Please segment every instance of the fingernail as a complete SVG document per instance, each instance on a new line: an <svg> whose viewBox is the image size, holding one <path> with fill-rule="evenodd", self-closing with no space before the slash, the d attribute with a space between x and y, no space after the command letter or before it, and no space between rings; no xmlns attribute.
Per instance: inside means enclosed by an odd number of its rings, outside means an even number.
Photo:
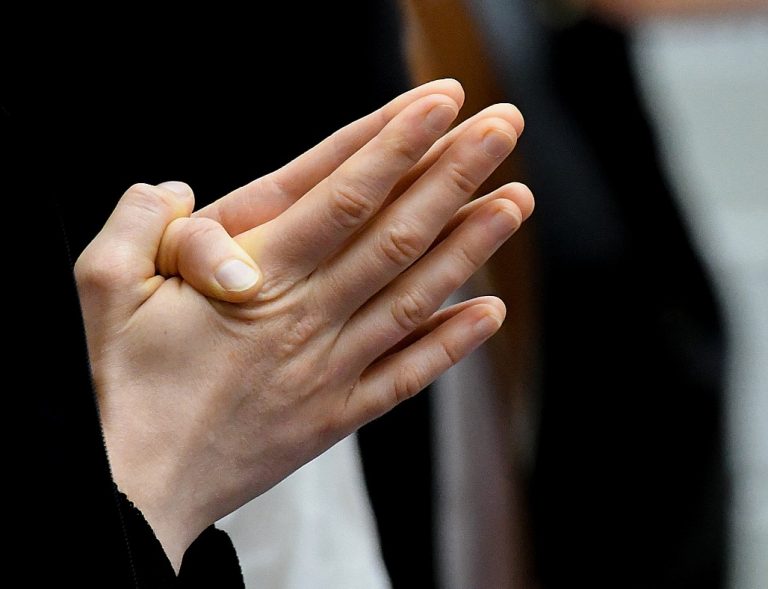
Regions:
<svg viewBox="0 0 768 589"><path fill-rule="evenodd" d="M513 148L515 141L510 134L497 129L492 129L485 134L482 141L482 146L485 153L489 156L497 159L505 156L509 154Z"/></svg>
<svg viewBox="0 0 768 589"><path fill-rule="evenodd" d="M428 113L425 118L424 123L427 130L435 134L439 134L445 132L449 127L457 115L456 109L446 104L434 106Z"/></svg>
<svg viewBox="0 0 768 589"><path fill-rule="evenodd" d="M474 328L475 333L480 337L485 338L489 337L498 330L502 322L502 320L493 314L484 315L484 316L475 323Z"/></svg>
<svg viewBox="0 0 768 589"><path fill-rule="evenodd" d="M190 186L185 183L176 181L168 181L160 184L158 186L169 190L177 194L184 195L191 192Z"/></svg>
<svg viewBox="0 0 768 589"><path fill-rule="evenodd" d="M253 268L240 260L234 259L224 263L216 270L215 275L216 280L225 290L233 292L238 292L246 290L254 286L259 278L259 273Z"/></svg>

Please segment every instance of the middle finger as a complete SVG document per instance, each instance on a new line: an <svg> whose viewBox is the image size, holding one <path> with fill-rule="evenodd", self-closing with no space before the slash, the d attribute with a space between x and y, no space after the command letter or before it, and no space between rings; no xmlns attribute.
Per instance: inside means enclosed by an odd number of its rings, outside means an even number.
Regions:
<svg viewBox="0 0 768 589"><path fill-rule="evenodd" d="M344 308L347 315L352 313L424 254L446 224L512 150L516 142L516 129L507 118L491 117L479 121L466 130L422 177L375 219L343 251L315 273L312 278L317 281L319 295L324 295L323 284L329 285L326 304ZM510 117L518 111L510 109Z"/></svg>

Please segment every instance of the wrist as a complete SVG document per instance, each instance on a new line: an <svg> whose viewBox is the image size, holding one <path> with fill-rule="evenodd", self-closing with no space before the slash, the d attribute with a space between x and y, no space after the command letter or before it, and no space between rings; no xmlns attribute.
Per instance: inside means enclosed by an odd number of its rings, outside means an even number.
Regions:
<svg viewBox="0 0 768 589"><path fill-rule="evenodd" d="M199 508L192 493L187 492L188 485L184 485L180 476L181 472L177 465L161 464L160 455L152 449L158 447L158 440L150 445L141 443L143 436L127 434L124 427L116 431L104 423L104 436L113 479L118 488L141 513L162 547L174 570L177 574L185 552L203 530L213 523Z"/></svg>

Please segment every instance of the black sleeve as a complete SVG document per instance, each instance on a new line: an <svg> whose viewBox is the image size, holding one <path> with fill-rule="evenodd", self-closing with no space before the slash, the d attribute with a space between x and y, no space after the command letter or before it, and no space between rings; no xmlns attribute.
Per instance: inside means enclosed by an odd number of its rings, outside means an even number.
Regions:
<svg viewBox="0 0 768 589"><path fill-rule="evenodd" d="M239 566L228 536L212 528L206 529L186 553L180 575L177 579L158 541L142 516L115 487L110 472L90 376L83 326L67 243L55 204L48 197L52 190L45 172L45 153L34 145L35 132L23 133L7 107L0 115L13 155L0 170L0 184L6 200L6 223L20 230L3 249L12 281L4 283L7 363L14 371L7 371L3 386L13 393L7 415L15 431L7 452L16 459L8 475L11 496L5 507L12 506L10 553L2 551L12 570L7 576L19 575L18 586L53 587L72 584L79 587L142 588L215 586L220 588L244 587Z"/></svg>
<svg viewBox="0 0 768 589"><path fill-rule="evenodd" d="M30 5L31 14L7 20L15 35L0 35L0 122L25 125L9 136L0 129L0 143L11 139L0 153L1 227L12 227L16 233L3 251L5 310L8 376L4 379L6 394L22 406L9 414L20 421L24 433L11 450L31 472L13 478L20 499L14 505L25 525L24 542L16 542L18 552L34 562L21 568L34 581L23 585L58 587L71 578L78 587L139 587L142 562L157 562L158 551L138 522L126 523L126 508L113 488L93 396L71 262L103 224L122 192L133 183L185 180L195 189L197 208L263 174L272 171L345 124L392 98L401 82L398 54L381 25L381 2L304 4L298 12L294 3L260 3L255 20L251 11L185 11L184 26L175 18L164 22L158 11L125 10L118 19L82 17L69 4L59 14ZM223 587L235 558L221 534L210 529L189 549L182 566L181 581L217 579L208 586ZM159 42L157 31L177 30L196 42ZM59 219L65 219L72 256L68 256ZM51 210L47 196L66 204L60 211ZM291 51L275 51L275 40L282 44L290 38ZM6 268L13 261L21 262L17 271ZM13 203L21 204L20 211L8 211ZM8 166L7 153L16 154Z"/></svg>
<svg viewBox="0 0 768 589"><path fill-rule="evenodd" d="M141 513L124 494L118 491L119 506L121 517L127 537L131 539L131 557L133 568L132 572L139 587L168 587L188 589L218 587L225 588L240 588L245 586L234 548L226 533L211 526L204 530L187 550L184 556L178 577L174 575L172 568L161 546Z"/></svg>

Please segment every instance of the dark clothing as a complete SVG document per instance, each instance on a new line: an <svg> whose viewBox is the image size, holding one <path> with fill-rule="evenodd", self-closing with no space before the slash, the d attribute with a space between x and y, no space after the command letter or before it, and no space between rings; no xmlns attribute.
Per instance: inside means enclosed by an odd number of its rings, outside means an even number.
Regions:
<svg viewBox="0 0 768 589"><path fill-rule="evenodd" d="M542 587L722 588L726 566L727 490L722 433L725 342L719 309L711 283L691 243L656 152L656 146L634 77L627 39L621 32L592 20L541 19L540 4L524 0L484 0L475 5L507 92L526 115L526 132L519 146L538 205L534 220L538 249L540 332L540 412L530 491L534 551Z"/></svg>
<svg viewBox="0 0 768 589"><path fill-rule="evenodd" d="M17 28L14 47L3 47L2 121L13 133L2 135L14 157L0 168L5 204L18 201L23 210L8 216L28 235L40 268L31 268L26 257L15 278L22 287L17 296L35 323L22 322L12 336L19 362L35 361L19 414L30 417L21 461L33 471L18 478L21 494L16 505L31 539L17 544L20 553L34 562L23 567L33 586L124 587L164 587L174 583L171 567L143 518L114 490L97 417L72 272L72 262L97 232L126 188L136 182L187 181L194 189L199 207L279 166L342 126L385 102L404 87L391 3L384 1L297 8L289 3L259 3L257 18L209 10L163 22L158 14L123 12L117 19L91 14L83 20L68 6L66 15L47 14L5 21ZM182 587L229 587L243 584L231 545L225 534L209 528L187 551L178 582ZM29 294L25 287L42 283L45 287ZM55 384L49 384L35 372L55 377ZM59 202L59 211L50 208L47 196ZM5 253L15 259L18 247Z"/></svg>
<svg viewBox="0 0 768 589"><path fill-rule="evenodd" d="M112 483L90 379L84 334L72 272L62 229L53 210L44 199L36 211L30 207L28 218L36 218L36 234L49 254L46 260L46 295L44 300L29 306L37 320L25 326L31 333L20 334L19 342L28 337L39 344L29 351L40 358L40 368L55 376L55 383L33 377L30 381L38 383L24 400L32 427L30 460L34 460L34 469L23 478L23 494L21 501L28 537L21 547L39 562L26 568L31 572L29 586L53 587L74 580L79 587L131 588L180 587L242 587L243 583L234 549L226 534L211 527L203 532L186 553L178 579L155 536L141 514Z"/></svg>

